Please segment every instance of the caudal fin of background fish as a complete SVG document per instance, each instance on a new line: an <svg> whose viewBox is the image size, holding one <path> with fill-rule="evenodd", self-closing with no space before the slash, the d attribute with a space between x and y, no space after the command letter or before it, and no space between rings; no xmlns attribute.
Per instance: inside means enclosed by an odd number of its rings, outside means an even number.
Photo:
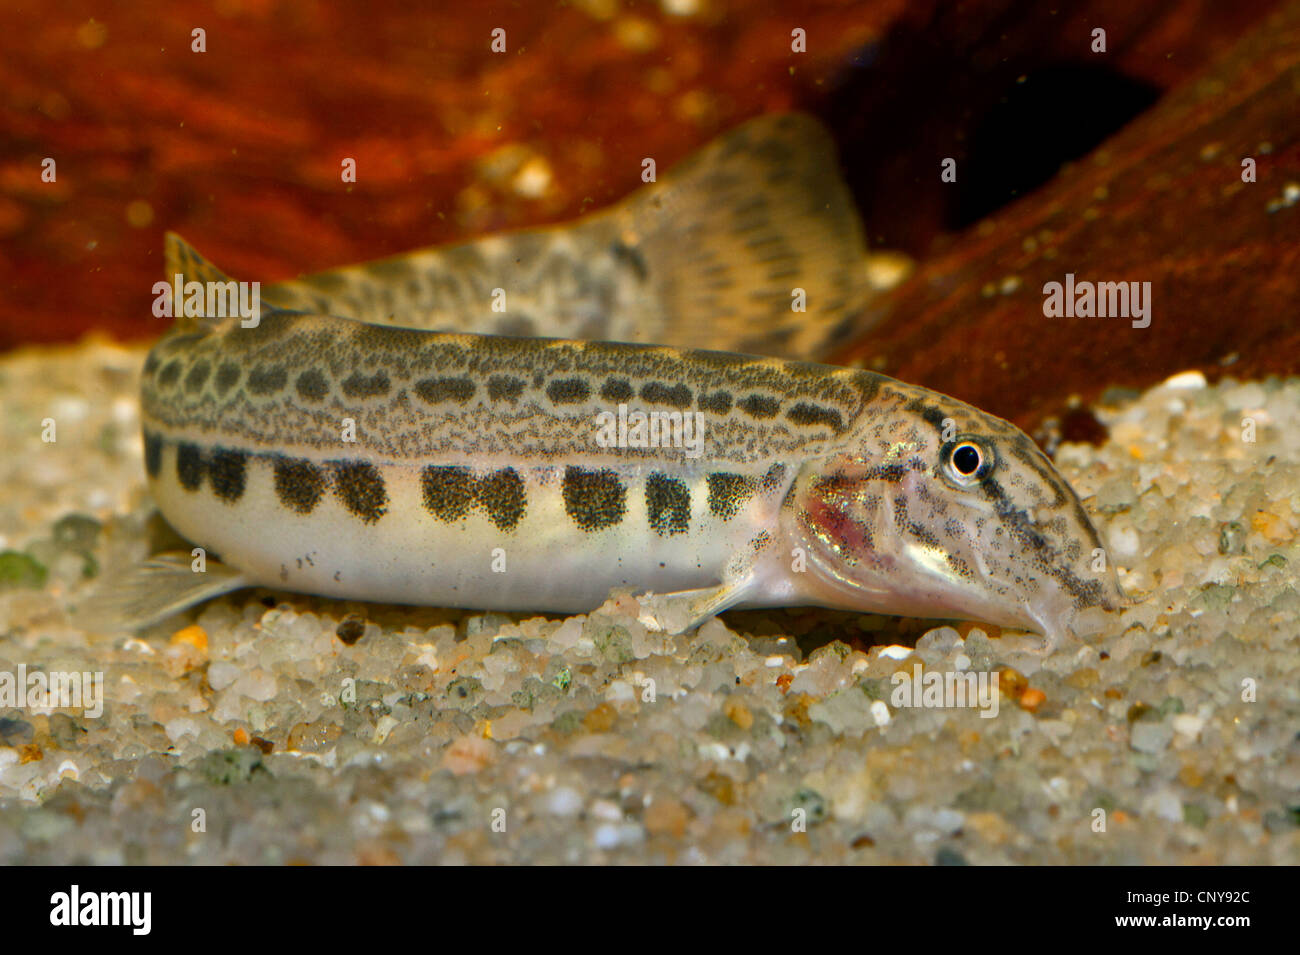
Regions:
<svg viewBox="0 0 1300 955"><path fill-rule="evenodd" d="M646 274L662 306L664 328L650 331L646 339L684 347L699 347L805 359L819 356L851 332L871 293L862 223L840 171L834 144L827 130L814 118L799 113L761 116L722 136L673 168L656 186L633 193L613 214L644 261Z"/></svg>
<svg viewBox="0 0 1300 955"><path fill-rule="evenodd" d="M650 343L806 359L823 358L830 348L870 323L862 314L873 293L863 227L840 172L832 137L816 119L802 114L772 114L755 119L718 138L667 171L660 165L655 180L613 206L568 223L502 233L312 274L262 288L262 303L289 309L425 330ZM645 156L626 159L643 170Z"/></svg>

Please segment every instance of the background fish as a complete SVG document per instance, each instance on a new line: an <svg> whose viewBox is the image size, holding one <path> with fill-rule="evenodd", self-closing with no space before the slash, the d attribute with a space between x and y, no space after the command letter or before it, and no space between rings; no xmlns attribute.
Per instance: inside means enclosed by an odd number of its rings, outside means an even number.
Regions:
<svg viewBox="0 0 1300 955"><path fill-rule="evenodd" d="M414 328L490 334L655 343L802 358L818 356L847 336L871 296L862 226L838 168L833 142L822 124L803 114L777 114L751 120L693 154L661 178L614 205L571 224L495 235L460 244L429 248L360 265L327 271L263 288L263 301L286 308ZM792 289L805 293L807 311L792 310ZM504 292L506 311L495 311L494 288Z"/></svg>

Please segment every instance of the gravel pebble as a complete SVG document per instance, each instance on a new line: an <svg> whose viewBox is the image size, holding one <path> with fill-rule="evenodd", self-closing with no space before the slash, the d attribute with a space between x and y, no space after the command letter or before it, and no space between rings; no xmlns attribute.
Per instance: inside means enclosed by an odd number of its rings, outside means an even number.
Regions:
<svg viewBox="0 0 1300 955"><path fill-rule="evenodd" d="M798 612L737 613L675 638L647 632L629 595L570 619L359 604L258 591L230 595L137 635L81 631L69 614L109 570L143 557L160 533L145 489L133 391L143 350L94 343L0 356L1 543L34 571L0 593L0 672L58 668L103 672L104 711L0 708L0 863L219 864L401 862L593 862L1015 864L1300 864L1295 716L1300 710L1300 545L1300 380L1208 384L1195 374L1094 410L1111 435L1104 445L1062 445L1057 462L1092 510L1135 605L1098 621L1089 639L1042 657L1036 640L992 628L936 622L924 631L881 616ZM893 701L894 673L990 674L1004 692L995 716L974 707L909 707ZM56 444L40 441L41 419L63 415ZM208 812L208 834L189 831L192 808ZM107 424L130 440L99 441ZM1255 421L1254 441L1243 440L1242 417ZM1091 825L1099 808L1109 821L1102 833Z"/></svg>

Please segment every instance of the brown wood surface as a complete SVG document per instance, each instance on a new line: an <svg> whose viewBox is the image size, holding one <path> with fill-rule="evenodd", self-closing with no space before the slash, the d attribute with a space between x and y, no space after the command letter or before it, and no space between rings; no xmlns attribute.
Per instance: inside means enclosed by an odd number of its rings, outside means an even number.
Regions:
<svg viewBox="0 0 1300 955"><path fill-rule="evenodd" d="M1030 427L1063 411L1072 395L1086 403L1109 386L1143 386L1188 369L1246 379L1297 372L1300 361L1300 202L1284 204L1288 188L1300 199L1300 2L1273 13L1221 58L1165 96L1156 106L1045 187L968 230L939 242L911 279L880 308L885 318L870 334L839 356L957 396ZM1043 310L1045 282L1063 282L1067 272L1081 280L1151 282L1152 324L1140 329L1121 318L1047 318ZM1257 182L1242 182L1242 160L1251 156L1257 162Z"/></svg>

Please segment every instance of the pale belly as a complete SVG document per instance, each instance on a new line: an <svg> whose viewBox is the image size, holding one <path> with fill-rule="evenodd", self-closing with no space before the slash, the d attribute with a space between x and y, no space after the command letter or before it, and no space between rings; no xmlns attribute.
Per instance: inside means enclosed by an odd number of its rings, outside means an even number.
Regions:
<svg viewBox="0 0 1300 955"><path fill-rule="evenodd" d="M150 490L167 520L176 530L226 564L242 572L250 583L300 592L371 601L508 610L588 611L602 604L614 587L665 593L717 585L729 560L749 547L754 536L766 529L774 531L779 500L758 499L725 521L710 514L705 493L693 493L688 531L664 535L651 529L644 494L627 493L624 517L616 526L592 531L579 528L565 511L558 468L520 469L527 486L527 506L514 528L504 532L479 509L451 522L437 518L425 505L418 466L386 465L382 469L387 499L382 516L363 522L327 489L307 515L287 510L276 493L274 471L267 459L249 459L243 493L236 502L221 501L207 486L188 491L176 481L169 447L159 479L150 481ZM629 488L639 487L633 468L625 468Z"/></svg>

